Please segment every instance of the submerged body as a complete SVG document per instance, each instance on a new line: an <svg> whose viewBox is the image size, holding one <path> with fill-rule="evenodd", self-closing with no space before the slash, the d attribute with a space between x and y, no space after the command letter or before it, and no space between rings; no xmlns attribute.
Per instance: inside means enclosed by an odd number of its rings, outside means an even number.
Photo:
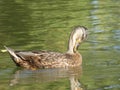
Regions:
<svg viewBox="0 0 120 90"><path fill-rule="evenodd" d="M82 26L78 26L80 27L76 27L73 31L70 36L68 50L66 53L51 52L45 51L15 51L12 49L5 46L6 49L9 53L11 57L17 66L18 66L25 68L30 69L34 70L32 69L45 68L52 68L69 67L73 67L78 66L82 64L82 57L77 51L77 49L80 43L85 39L87 34L86 33L86 28Z"/></svg>

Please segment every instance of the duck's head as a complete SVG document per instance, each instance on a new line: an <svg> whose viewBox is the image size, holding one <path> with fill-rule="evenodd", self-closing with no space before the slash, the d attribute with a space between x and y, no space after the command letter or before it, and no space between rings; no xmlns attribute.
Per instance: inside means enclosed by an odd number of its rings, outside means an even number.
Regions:
<svg viewBox="0 0 120 90"><path fill-rule="evenodd" d="M74 28L70 36L69 41L68 52L66 52L72 54L76 53L77 50L81 42L85 39L86 39L87 35L86 30L88 29L83 26L78 26Z"/></svg>

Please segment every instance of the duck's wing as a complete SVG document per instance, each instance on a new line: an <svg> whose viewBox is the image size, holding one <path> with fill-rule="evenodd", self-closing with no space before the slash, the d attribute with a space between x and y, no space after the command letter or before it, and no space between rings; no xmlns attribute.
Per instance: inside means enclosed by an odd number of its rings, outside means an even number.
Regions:
<svg viewBox="0 0 120 90"><path fill-rule="evenodd" d="M64 55L60 53L54 52L40 51L14 51L13 49L6 47L5 47L6 49L9 53L11 57L18 67L19 66L24 67L29 69L30 68L42 68L51 67L60 62L64 57Z"/></svg>

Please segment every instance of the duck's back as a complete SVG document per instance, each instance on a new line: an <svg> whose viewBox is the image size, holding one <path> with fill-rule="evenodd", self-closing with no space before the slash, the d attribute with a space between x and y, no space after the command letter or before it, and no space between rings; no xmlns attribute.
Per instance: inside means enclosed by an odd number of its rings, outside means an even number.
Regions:
<svg viewBox="0 0 120 90"><path fill-rule="evenodd" d="M66 58L64 54L55 52L40 51L25 52L27 51L15 51L15 53L19 58L20 60L18 61L21 61L16 64L19 66L21 66L29 69L30 67L30 69L33 68L51 68L58 67L58 64L61 64L59 63L65 61L65 57ZM14 57L13 59L15 59Z"/></svg>

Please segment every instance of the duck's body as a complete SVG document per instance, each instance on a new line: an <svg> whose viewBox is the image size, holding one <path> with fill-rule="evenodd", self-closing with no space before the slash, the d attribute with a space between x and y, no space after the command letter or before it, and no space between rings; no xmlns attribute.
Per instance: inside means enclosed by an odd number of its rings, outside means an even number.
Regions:
<svg viewBox="0 0 120 90"><path fill-rule="evenodd" d="M44 68L56 68L67 67L71 67L78 66L82 64L82 58L80 54L79 53L73 54L68 54L66 53L64 54L56 52L40 51L28 51L30 52L24 51L13 51L14 52L16 56L14 56L10 54L12 59L13 59L17 66L23 67L28 69L32 69L33 71L33 69ZM13 50L9 48L8 48L7 49L12 51Z"/></svg>
<svg viewBox="0 0 120 90"><path fill-rule="evenodd" d="M14 51L14 50L9 48L5 46L5 47L9 53L11 57L17 66L23 67L29 69L47 68L51 68L68 67L73 67L78 66L82 64L82 57L77 51L77 49L79 45L82 41L82 40L86 38L86 30L85 32L86 28L85 27L79 26L80 27L76 27L71 34L69 41L69 45L68 50L66 53L50 52L46 51Z"/></svg>

